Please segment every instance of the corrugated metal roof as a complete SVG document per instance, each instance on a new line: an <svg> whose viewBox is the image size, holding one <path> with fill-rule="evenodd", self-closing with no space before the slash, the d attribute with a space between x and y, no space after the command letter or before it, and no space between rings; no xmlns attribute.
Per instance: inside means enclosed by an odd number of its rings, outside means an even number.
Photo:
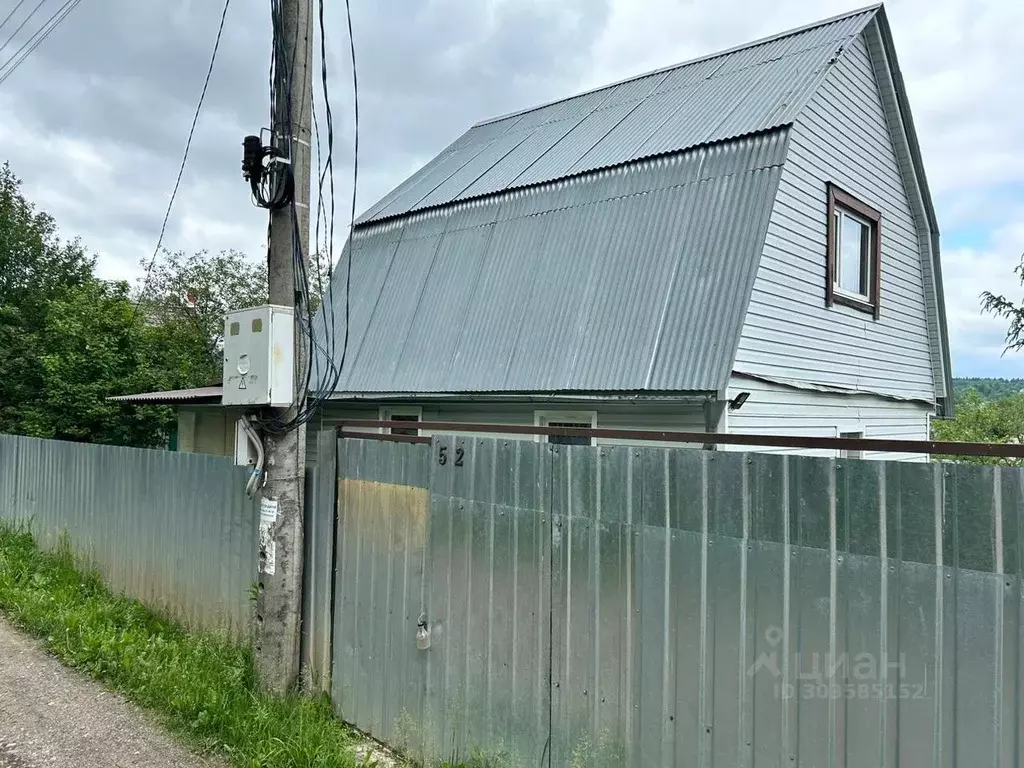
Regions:
<svg viewBox="0 0 1024 768"><path fill-rule="evenodd" d="M193 403L197 404L201 401L208 403L220 403L222 395L222 386L211 386L199 388L145 393L108 397L106 400L116 402L154 404L166 404Z"/></svg>
<svg viewBox="0 0 1024 768"><path fill-rule="evenodd" d="M793 122L845 42L860 32L877 11L877 5L751 44L503 118L474 126L440 155L370 209L358 221L362 224L440 205L570 176L656 155L772 129Z"/></svg>
<svg viewBox="0 0 1024 768"><path fill-rule="evenodd" d="M654 158L357 228L353 241L350 347L338 392L418 392L716 391L725 385L756 269L786 150L788 128ZM336 339L344 334L344 270L336 270L334 290Z"/></svg>

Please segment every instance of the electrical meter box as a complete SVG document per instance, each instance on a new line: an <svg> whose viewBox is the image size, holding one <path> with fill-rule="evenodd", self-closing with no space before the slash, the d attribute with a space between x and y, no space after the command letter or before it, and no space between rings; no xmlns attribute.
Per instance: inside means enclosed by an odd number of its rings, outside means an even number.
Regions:
<svg viewBox="0 0 1024 768"><path fill-rule="evenodd" d="M272 304L229 312L225 318L222 404L226 406L262 406L287 407L293 403L295 370L294 345L294 312L292 308Z"/></svg>

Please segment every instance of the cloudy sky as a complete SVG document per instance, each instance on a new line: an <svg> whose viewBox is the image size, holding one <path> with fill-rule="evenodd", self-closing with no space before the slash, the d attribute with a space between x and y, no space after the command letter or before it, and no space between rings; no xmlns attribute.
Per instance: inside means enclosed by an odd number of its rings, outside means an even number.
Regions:
<svg viewBox="0 0 1024 768"><path fill-rule="evenodd" d="M362 102L361 171L358 205L363 210L476 121L714 51L861 6L863 0L774 0L389 0L352 0ZM154 247L209 58L221 8L215 0L180 0L160 3L135 0L86 0L0 87L0 145L31 198L56 217L64 236L78 235L98 256L102 276L135 279ZM1004 323L978 313L978 294L985 289L1004 291L1016 299L1024 293L1011 272L1024 250L1024 84L1024 49L1016 39L1024 23L1024 4L1017 0L891 0L887 5L943 232L945 285L957 375L1024 376L1024 354L1001 357ZM270 3L236 0L229 11L228 27L165 242L170 249L240 249L256 257L264 249L266 218L251 206L239 169L242 136L266 125ZM339 208L351 191L351 92L347 44L339 0L328 0L328 46L337 141ZM0 53L1 66L35 28L62 5L62 0L46 0L38 13ZM26 2L0 33L3 44L35 2ZM16 0L0 0L0 21L16 6Z"/></svg>

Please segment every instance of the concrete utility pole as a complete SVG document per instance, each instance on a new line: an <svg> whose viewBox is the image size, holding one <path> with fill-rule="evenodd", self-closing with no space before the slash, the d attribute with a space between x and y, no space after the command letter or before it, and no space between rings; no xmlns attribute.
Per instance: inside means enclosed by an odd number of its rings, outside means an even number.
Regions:
<svg viewBox="0 0 1024 768"><path fill-rule="evenodd" d="M272 529L274 545L273 566L261 564L255 635L257 668L264 689L282 694L294 688L298 681L302 588L306 430L305 425L279 436L265 436L267 478L263 493L264 509L277 503L277 518ZM291 69L291 95L282 88L275 94L278 113L273 116L274 145L289 149L294 177L294 214L299 220L294 227L292 205L272 212L268 263L269 299L271 304L295 307L293 232L297 232L304 260L309 261L309 208L311 181L312 48L312 0L280 0L283 8L283 44ZM304 370L309 352L297 324L302 321L297 311L295 340L296 398L302 395L300 388L306 385L298 373ZM289 106L291 111L291 138L287 118ZM294 409L279 415L292 416Z"/></svg>

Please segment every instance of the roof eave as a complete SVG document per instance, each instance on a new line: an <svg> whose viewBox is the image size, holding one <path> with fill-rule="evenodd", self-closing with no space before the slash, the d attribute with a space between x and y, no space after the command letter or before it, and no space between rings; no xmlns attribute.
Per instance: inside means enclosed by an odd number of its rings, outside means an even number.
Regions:
<svg viewBox="0 0 1024 768"><path fill-rule="evenodd" d="M104 399L109 402L128 405L161 405L165 406L188 405L220 405L222 400L222 388L217 386L182 390L163 391L125 395L110 396Z"/></svg>
<svg viewBox="0 0 1024 768"><path fill-rule="evenodd" d="M524 402L539 403L562 402L581 402L626 404L633 403L673 403L700 402L717 393L710 390L689 391L613 391L501 392L476 391L458 392L333 392L328 399L332 403L378 401L482 402Z"/></svg>

